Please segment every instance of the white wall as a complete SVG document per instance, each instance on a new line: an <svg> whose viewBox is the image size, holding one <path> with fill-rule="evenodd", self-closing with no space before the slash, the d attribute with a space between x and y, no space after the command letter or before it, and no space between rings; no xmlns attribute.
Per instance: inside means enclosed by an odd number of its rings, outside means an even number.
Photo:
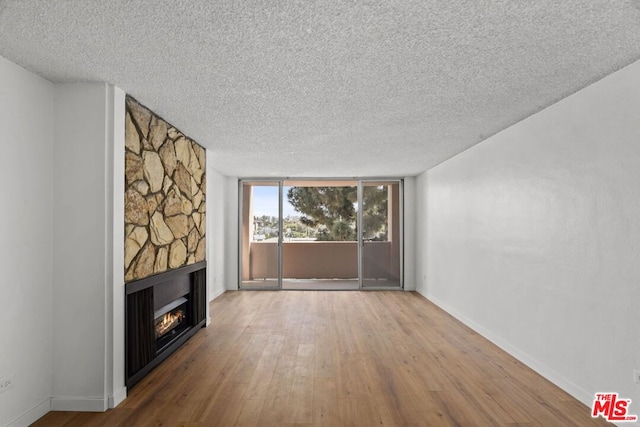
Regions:
<svg viewBox="0 0 640 427"><path fill-rule="evenodd" d="M404 249L403 253L404 271L404 289L407 291L412 291L416 289L416 266L415 262L416 232L416 177L405 177L404 180L403 196L404 202L403 210L404 220L403 225Z"/></svg>
<svg viewBox="0 0 640 427"><path fill-rule="evenodd" d="M418 179L419 242L417 249L419 277L426 277L426 285L420 282L419 291L551 379L589 406L595 392L613 391L633 400L632 413L640 415L640 385L633 383L632 370L640 367L640 261L640 62L607 77L427 172Z"/></svg>
<svg viewBox="0 0 640 427"><path fill-rule="evenodd" d="M226 261L227 257L225 247L227 225L226 220L227 203L226 178L211 167L213 163L211 150L207 150L207 256L207 271L209 290L209 301L213 300L224 292L226 288L225 275Z"/></svg>
<svg viewBox="0 0 640 427"><path fill-rule="evenodd" d="M427 295L427 271L428 267L427 260L427 244L429 236L426 229L427 227L427 173L423 173L416 178L415 183L415 201L414 205L416 222L415 225L415 233L416 237L414 243L415 254L414 255L415 268L414 272L415 284L415 290L423 295Z"/></svg>
<svg viewBox="0 0 640 427"><path fill-rule="evenodd" d="M105 288L107 301L106 332L107 344L106 386L105 393L108 399L108 408L114 408L126 398L125 373L125 321L124 316L125 310L124 233L124 199L125 177L124 155L125 151L125 93L119 88L107 84L106 129L105 141L106 155L106 201L107 209L110 205L112 210L107 210L106 238L107 248L107 268L111 265L111 272L105 278Z"/></svg>
<svg viewBox="0 0 640 427"><path fill-rule="evenodd" d="M54 245L53 292L53 388L51 404L53 410L103 411L119 402L125 395L124 384L123 277L121 269L124 264L122 252L123 230L123 189L122 177L124 145L124 93L105 84L68 84L56 86L55 99L54 199L53 214ZM114 170L121 174L115 178Z"/></svg>
<svg viewBox="0 0 640 427"><path fill-rule="evenodd" d="M0 394L0 425L25 426L34 421L49 410L49 398L51 394L52 300L53 237L52 233L53 183L53 111L54 85L0 57L0 128L2 132L2 166L0 170L0 181L4 183L0 215L0 270L2 274L0 281L0 299L2 306L0 313L0 325L4 325L0 334L0 380L11 378L14 387Z"/></svg>
<svg viewBox="0 0 640 427"><path fill-rule="evenodd" d="M226 204L225 221L226 228L225 231L225 241L224 250L226 255L225 264L225 286L227 290L239 290L239 234L239 210L238 177L225 177Z"/></svg>

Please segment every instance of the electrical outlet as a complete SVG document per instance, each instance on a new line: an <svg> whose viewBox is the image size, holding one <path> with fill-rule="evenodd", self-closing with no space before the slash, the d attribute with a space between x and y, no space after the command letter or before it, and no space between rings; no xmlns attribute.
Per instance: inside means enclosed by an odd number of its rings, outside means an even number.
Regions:
<svg viewBox="0 0 640 427"><path fill-rule="evenodd" d="M13 387L13 378L9 377L10 378L7 378L0 380L0 393L1 393Z"/></svg>
<svg viewBox="0 0 640 427"><path fill-rule="evenodd" d="M634 377L634 381L636 384L640 384L640 370L638 369L634 369L633 372Z"/></svg>

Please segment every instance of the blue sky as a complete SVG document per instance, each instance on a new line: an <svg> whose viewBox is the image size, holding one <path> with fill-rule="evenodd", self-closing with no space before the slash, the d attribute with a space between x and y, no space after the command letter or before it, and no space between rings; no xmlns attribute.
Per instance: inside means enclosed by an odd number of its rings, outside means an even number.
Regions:
<svg viewBox="0 0 640 427"><path fill-rule="evenodd" d="M278 185L274 186L253 186L253 212L254 216L260 216L265 215L274 216L278 216ZM287 192L290 187L283 187L284 196L283 213L284 217L291 215L300 215L288 202L286 195Z"/></svg>

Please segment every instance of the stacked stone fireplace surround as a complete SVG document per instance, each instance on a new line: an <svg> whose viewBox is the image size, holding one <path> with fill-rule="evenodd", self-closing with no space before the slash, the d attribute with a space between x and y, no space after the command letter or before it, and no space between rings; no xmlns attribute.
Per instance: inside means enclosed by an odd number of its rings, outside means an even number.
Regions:
<svg viewBox="0 0 640 427"><path fill-rule="evenodd" d="M166 271L205 260L206 206L205 149L131 98L127 97L126 129L125 144L125 281L137 280Z"/></svg>
<svg viewBox="0 0 640 427"><path fill-rule="evenodd" d="M206 296L206 152L200 145L131 97L127 96L125 124L125 240L124 244L126 309L126 342L127 386L131 387L205 324ZM182 327L176 330L175 339L167 345L158 343L155 324L159 312L173 299L185 300L187 328Z"/></svg>

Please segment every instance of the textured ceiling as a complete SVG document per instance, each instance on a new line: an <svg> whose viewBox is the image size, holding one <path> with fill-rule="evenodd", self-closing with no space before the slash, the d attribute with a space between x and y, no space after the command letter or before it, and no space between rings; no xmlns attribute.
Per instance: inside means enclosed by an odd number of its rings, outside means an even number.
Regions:
<svg viewBox="0 0 640 427"><path fill-rule="evenodd" d="M409 176L424 171L510 125L626 65L640 58L640 9L639 0L495 0L412 1L408 0L317 1L103 0L0 0L0 55L55 82L105 81L118 86L214 152L214 168L230 176Z"/></svg>

